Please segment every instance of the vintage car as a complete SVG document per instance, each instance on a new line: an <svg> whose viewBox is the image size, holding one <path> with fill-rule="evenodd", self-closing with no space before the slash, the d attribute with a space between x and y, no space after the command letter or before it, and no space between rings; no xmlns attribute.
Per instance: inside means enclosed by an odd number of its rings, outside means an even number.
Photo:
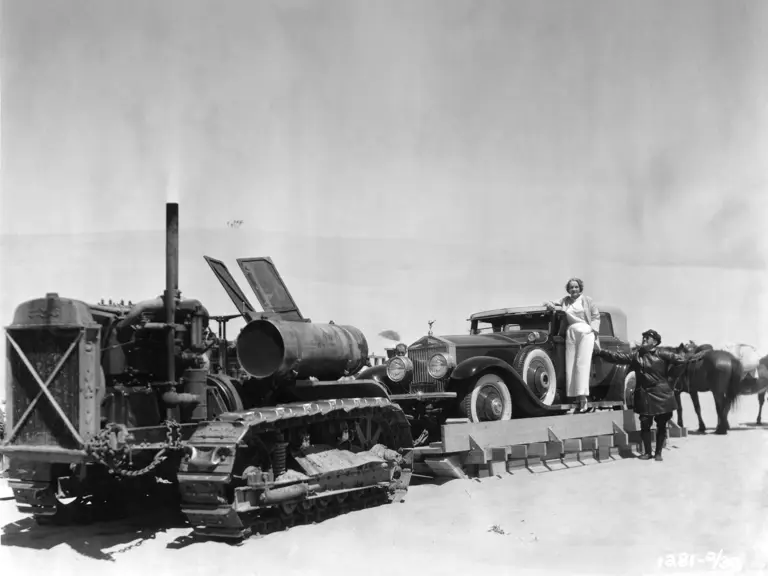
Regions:
<svg viewBox="0 0 768 576"><path fill-rule="evenodd" d="M491 421L562 414L572 410L565 392L565 314L560 310L550 311L543 305L482 311L471 315L469 334L440 336L429 333L400 352L393 351L386 363L365 369L356 377L375 380L387 388L396 402L409 407L411 412L440 409L444 417L466 418L474 422ZM626 406L634 388L634 373L627 374L626 367L611 364L595 356L592 363L589 401L592 407L612 407L617 409ZM598 305L601 312L599 341L602 348L629 351L625 314L614 306Z"/></svg>

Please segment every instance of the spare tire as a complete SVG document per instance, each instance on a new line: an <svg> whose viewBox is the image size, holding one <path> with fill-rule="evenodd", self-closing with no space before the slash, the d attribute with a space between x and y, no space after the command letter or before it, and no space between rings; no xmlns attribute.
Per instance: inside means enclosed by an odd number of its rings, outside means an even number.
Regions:
<svg viewBox="0 0 768 576"><path fill-rule="evenodd" d="M537 398L545 405L553 405L557 390L557 379L554 364L544 349L533 346L529 346L523 349L517 356L513 367Z"/></svg>

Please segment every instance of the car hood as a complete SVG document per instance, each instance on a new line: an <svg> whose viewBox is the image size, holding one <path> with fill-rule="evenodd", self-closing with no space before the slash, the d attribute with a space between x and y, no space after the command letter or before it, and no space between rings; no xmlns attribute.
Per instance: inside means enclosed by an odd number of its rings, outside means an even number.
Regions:
<svg viewBox="0 0 768 576"><path fill-rule="evenodd" d="M546 337L546 332L538 330L523 330L500 333L496 333L473 335L458 335L440 336L440 338L462 348L504 346L518 346L528 344L528 336L533 332L538 332L539 336L538 340Z"/></svg>

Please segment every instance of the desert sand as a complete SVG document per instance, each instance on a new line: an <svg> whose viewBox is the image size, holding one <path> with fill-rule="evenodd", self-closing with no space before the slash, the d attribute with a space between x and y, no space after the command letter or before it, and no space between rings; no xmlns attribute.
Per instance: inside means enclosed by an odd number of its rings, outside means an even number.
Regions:
<svg viewBox="0 0 768 576"><path fill-rule="evenodd" d="M137 520L65 529L37 526L17 512L5 480L0 487L1 565L5 574L130 574L175 575L188 574L289 575L352 574L361 575L494 573L499 574L768 574L768 427L756 428L757 398L745 396L730 417L732 430L726 437L712 434L716 421L711 395L704 395L701 402L709 434L671 440L663 463L627 459L536 475L525 473L492 478L414 483L404 503L356 512L318 524L293 528L287 532L251 539L238 546L217 542L188 542L189 527L164 525L158 520L144 526ZM693 566L674 568L657 564L667 556L688 553L701 560ZM687 427L695 429L695 415L688 395L682 398Z"/></svg>

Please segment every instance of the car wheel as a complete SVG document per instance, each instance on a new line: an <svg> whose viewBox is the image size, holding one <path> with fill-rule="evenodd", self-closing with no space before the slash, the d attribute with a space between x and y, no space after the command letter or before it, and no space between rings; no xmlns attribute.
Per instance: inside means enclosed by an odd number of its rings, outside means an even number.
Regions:
<svg viewBox="0 0 768 576"><path fill-rule="evenodd" d="M628 409L632 409L634 406L634 393L636 385L636 376L634 371L628 373L625 377L624 382L624 396L623 400L625 405Z"/></svg>
<svg viewBox="0 0 768 576"><path fill-rule="evenodd" d="M510 420L512 415L512 399L506 384L501 377L493 373L486 373L475 380L470 389L464 397L461 403L461 410L464 416L472 422L480 422Z"/></svg>
<svg viewBox="0 0 768 576"><path fill-rule="evenodd" d="M542 348L525 348L518 356L515 362L514 367L523 380L543 404L551 406L554 402L557 390L557 379L554 365L548 354Z"/></svg>

